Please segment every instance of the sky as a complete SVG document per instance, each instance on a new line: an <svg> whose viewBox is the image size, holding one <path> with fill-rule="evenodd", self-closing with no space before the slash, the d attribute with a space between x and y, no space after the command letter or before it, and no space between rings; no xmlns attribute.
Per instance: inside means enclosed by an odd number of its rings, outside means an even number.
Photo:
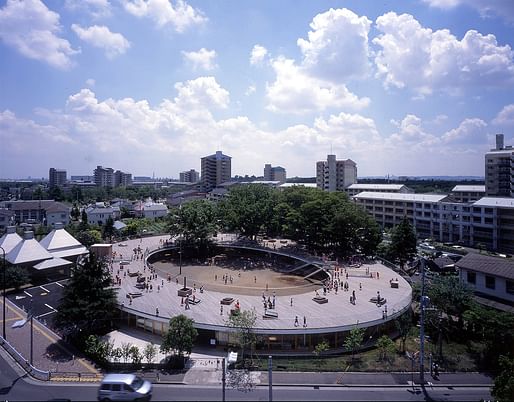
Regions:
<svg viewBox="0 0 514 402"><path fill-rule="evenodd" d="M285 167L289 176L315 176L315 163L330 154L357 162L359 177L395 175L484 175L484 153L494 146L496 133L505 133L505 144L514 146L514 0L397 0L391 1L231 0L0 0L0 178L47 177L49 167L66 169L69 175L91 175L97 164L122 170L137 176L178 177L181 170L200 169L200 158L220 150L232 157L232 175L262 175L265 162Z"/></svg>

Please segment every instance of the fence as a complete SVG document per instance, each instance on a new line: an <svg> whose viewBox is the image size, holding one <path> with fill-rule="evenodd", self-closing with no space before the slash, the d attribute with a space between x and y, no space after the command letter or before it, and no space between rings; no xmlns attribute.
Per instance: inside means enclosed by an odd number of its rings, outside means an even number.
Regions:
<svg viewBox="0 0 514 402"><path fill-rule="evenodd" d="M46 371L40 370L30 364L13 346L2 337L0 335L0 342L5 351L30 375L34 378L44 381L50 381L50 373Z"/></svg>

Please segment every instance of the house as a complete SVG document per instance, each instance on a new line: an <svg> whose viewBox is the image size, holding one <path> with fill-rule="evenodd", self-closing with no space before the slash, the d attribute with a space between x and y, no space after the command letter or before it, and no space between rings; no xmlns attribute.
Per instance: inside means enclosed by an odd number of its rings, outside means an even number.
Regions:
<svg viewBox="0 0 514 402"><path fill-rule="evenodd" d="M183 204L195 200L202 199L206 199L206 192L200 192L196 190L187 190L181 192L175 193L171 195L167 198L167 204L171 207L178 207Z"/></svg>
<svg viewBox="0 0 514 402"><path fill-rule="evenodd" d="M145 203L141 202L137 202L134 209L136 217L140 217L150 219L154 219L164 217L168 214L168 209L166 205L161 203L147 202Z"/></svg>
<svg viewBox="0 0 514 402"><path fill-rule="evenodd" d="M26 223L38 223L48 226L52 226L59 221L65 225L69 224L69 220L70 208L64 204L53 200L33 200L25 201L19 200L17 201L6 201L4 204L7 209L14 212L15 216L15 220L17 224Z"/></svg>
<svg viewBox="0 0 514 402"><path fill-rule="evenodd" d="M6 228L14 223L15 216L14 212L5 208L0 208L0 231L2 231L6 229Z"/></svg>
<svg viewBox="0 0 514 402"><path fill-rule="evenodd" d="M460 282L473 288L476 298L478 302L501 310L514 312L514 260L507 258L495 257L474 253L469 253L461 259L455 264L459 271Z"/></svg>
<svg viewBox="0 0 514 402"><path fill-rule="evenodd" d="M99 202L86 208L86 213L88 218L88 222L92 224L104 225L107 221L110 216L114 221L115 217L115 212L112 207L108 206L101 202Z"/></svg>

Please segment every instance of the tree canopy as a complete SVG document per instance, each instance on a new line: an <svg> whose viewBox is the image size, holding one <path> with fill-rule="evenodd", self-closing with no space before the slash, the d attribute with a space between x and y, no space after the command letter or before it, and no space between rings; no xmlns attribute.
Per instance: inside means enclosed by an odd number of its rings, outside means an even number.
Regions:
<svg viewBox="0 0 514 402"><path fill-rule="evenodd" d="M198 333L196 329L193 325L195 321L182 314L171 318L169 322L169 327L167 332L163 336L163 340L159 349L164 353L168 353L172 352L180 358L184 357L184 353L190 354Z"/></svg>
<svg viewBox="0 0 514 402"><path fill-rule="evenodd" d="M194 200L183 205L179 208L174 209L168 216L168 229L171 235L179 235L184 237L185 242L192 244L204 244L208 241L210 237L216 233L217 229L216 212L214 204L205 200Z"/></svg>
<svg viewBox="0 0 514 402"><path fill-rule="evenodd" d="M256 340L256 337L254 331L255 324L257 317L255 312L250 310L242 310L237 314L231 314L226 322L226 326L237 329L237 335L236 337L238 346L241 348L241 357L244 361L245 351L248 347L251 349Z"/></svg>
<svg viewBox="0 0 514 402"><path fill-rule="evenodd" d="M391 253L395 260L399 262L402 269L406 262L410 261L417 253L417 244L416 235L413 227L405 216L400 224L393 228L392 232L390 250L391 248Z"/></svg>
<svg viewBox="0 0 514 402"><path fill-rule="evenodd" d="M115 318L117 302L115 291L111 286L111 279L106 262L98 258L91 252L90 255L72 269L71 276L67 284L63 290L63 294L56 315L55 322L58 327L72 335L80 333L85 335L96 334L103 329L110 327L110 320Z"/></svg>

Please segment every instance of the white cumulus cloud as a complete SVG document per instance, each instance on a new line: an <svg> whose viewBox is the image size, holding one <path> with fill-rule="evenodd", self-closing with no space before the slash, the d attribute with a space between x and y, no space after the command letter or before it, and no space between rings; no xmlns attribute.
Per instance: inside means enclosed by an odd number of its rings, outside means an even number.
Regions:
<svg viewBox="0 0 514 402"><path fill-rule="evenodd" d="M72 24L71 28L81 40L95 47L103 49L107 57L111 59L125 53L130 47L130 43L122 34L111 32L108 27L96 25L84 28L77 24Z"/></svg>
<svg viewBox="0 0 514 402"><path fill-rule="evenodd" d="M497 115L493 120L492 123L496 125L514 125L514 104L510 104L503 107L503 108Z"/></svg>
<svg viewBox="0 0 514 402"><path fill-rule="evenodd" d="M185 61L189 63L192 67L194 71L201 70L209 71L215 69L217 66L215 62L215 59L217 55L215 50L209 50L202 48L198 51L189 51L191 52L181 51Z"/></svg>
<svg viewBox="0 0 514 402"><path fill-rule="evenodd" d="M303 54L302 67L317 77L335 82L343 82L349 78L362 77L367 75L370 66L369 59L368 37L371 21L365 16L359 16L350 10L344 9L333 9L315 16L310 25L311 29L308 33L308 39L299 38L297 43Z"/></svg>
<svg viewBox="0 0 514 402"><path fill-rule="evenodd" d="M180 33L192 26L205 23L207 19L202 12L194 8L183 0L177 0L173 2L170 0L123 0L123 4L126 11L137 17L147 17L153 20L159 28L169 25L176 31Z"/></svg>
<svg viewBox="0 0 514 402"><path fill-rule="evenodd" d="M59 35L61 28L59 22L60 17L58 13L49 10L41 0L7 0L5 6L0 9L0 39L6 44L14 48L23 55L32 59L43 61L52 66L61 69L69 69L73 63L71 57L80 51L73 49L68 41Z"/></svg>
<svg viewBox="0 0 514 402"><path fill-rule="evenodd" d="M253 65L257 65L262 63L268 52L266 48L262 46L257 44L252 49L250 56L250 64Z"/></svg>
<svg viewBox="0 0 514 402"><path fill-rule="evenodd" d="M85 12L89 14L94 18L100 18L107 17L111 15L111 5L109 0L65 0L65 5L69 10L76 11Z"/></svg>
<svg viewBox="0 0 514 402"><path fill-rule="evenodd" d="M369 98L361 98L350 92L344 84L337 85L315 78L304 73L294 62L293 60L281 57L271 62L276 75L276 80L272 83L267 85L266 92L268 100L268 109L275 112L286 113L294 113L299 114L309 112L317 112L332 108L358 110L367 106L370 102Z"/></svg>
<svg viewBox="0 0 514 402"><path fill-rule="evenodd" d="M412 88L419 94L429 94L436 90L445 90L451 93L461 91L467 87L482 86L490 87L510 85L514 84L514 53L508 44L503 46L498 44L495 36L491 34L484 35L474 30L468 31L460 41L448 29L433 31L423 27L412 15L406 14L398 15L392 11L377 18L376 23L377 29L381 32L372 42L379 48L375 61L377 69L377 76L383 78L385 87Z"/></svg>

